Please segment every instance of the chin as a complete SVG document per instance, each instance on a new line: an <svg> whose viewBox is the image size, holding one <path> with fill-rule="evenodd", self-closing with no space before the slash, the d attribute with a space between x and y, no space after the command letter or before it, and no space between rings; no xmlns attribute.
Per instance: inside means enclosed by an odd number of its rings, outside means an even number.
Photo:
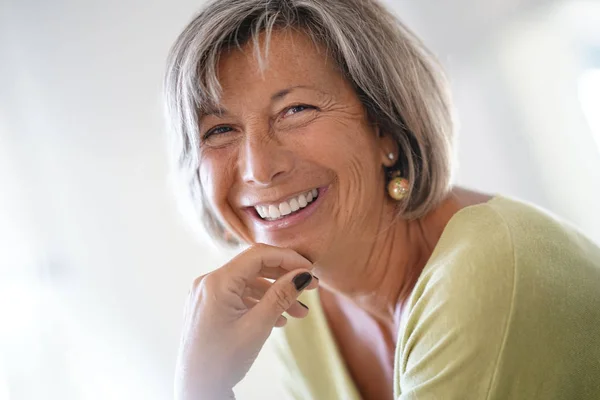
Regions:
<svg viewBox="0 0 600 400"><path fill-rule="evenodd" d="M275 235L261 235L254 241L257 243L263 243L272 246L292 249L313 263L317 260L321 258L323 245L325 242L322 238L314 237L311 235L304 235L294 234L286 235L279 232Z"/></svg>

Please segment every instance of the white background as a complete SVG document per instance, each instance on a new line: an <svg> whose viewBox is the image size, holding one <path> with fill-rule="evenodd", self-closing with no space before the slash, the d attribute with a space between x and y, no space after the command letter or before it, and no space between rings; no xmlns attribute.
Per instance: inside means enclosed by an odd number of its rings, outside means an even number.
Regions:
<svg viewBox="0 0 600 400"><path fill-rule="evenodd" d="M0 357L0 399L169 399L184 298L192 278L222 264L230 255L219 252L204 239L195 240L180 220L169 188L160 92L164 62L169 46L203 1L101 0L0 0ZM461 122L456 183L494 193L502 193L539 204L575 224L596 241L600 243L600 132L592 132L582 109L577 86L586 69L600 68L600 59L591 56L600 46L600 5L598 1L580 2L529 0L386 1L427 42L448 69ZM266 352L237 391L239 399L279 399L271 378L276 367ZM590 120L600 112L600 100L591 93Z"/></svg>

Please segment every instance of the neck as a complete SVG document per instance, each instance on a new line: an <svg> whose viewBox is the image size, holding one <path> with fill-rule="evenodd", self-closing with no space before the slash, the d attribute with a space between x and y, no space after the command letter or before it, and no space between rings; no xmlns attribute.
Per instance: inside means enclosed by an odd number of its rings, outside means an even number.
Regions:
<svg viewBox="0 0 600 400"><path fill-rule="evenodd" d="M402 310L419 276L430 257L448 221L461 207L453 196L449 196L442 204L423 218L410 221L394 218L393 206L383 210L378 224L372 230L371 239L348 242L331 251L327 258L318 264L317 273L324 288L352 302L380 323L392 330L397 331ZM395 221L391 226L389 221Z"/></svg>

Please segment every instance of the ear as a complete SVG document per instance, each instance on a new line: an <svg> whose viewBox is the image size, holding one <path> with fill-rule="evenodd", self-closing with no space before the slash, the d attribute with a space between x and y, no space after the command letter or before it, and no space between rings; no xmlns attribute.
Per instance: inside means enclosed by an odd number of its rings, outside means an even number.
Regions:
<svg viewBox="0 0 600 400"><path fill-rule="evenodd" d="M376 127L377 139L380 152L381 163L386 167L392 167L398 161L399 151L397 142L393 136L393 135L385 131L384 132L378 124Z"/></svg>

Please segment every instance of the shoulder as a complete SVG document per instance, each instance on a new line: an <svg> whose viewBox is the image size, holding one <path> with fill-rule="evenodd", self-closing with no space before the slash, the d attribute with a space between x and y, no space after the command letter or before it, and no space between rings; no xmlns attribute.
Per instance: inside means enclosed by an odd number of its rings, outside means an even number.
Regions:
<svg viewBox="0 0 600 400"><path fill-rule="evenodd" d="M588 253L598 248L573 227L559 218L540 208L524 202L501 196L497 196L488 202L466 208L460 211L450 220L421 276L422 280L445 277L462 277L461 282L465 282L464 277L470 277L480 282L512 279L517 265L520 279L526 279L529 273L535 273L536 266L540 266L550 260L557 262L559 253L563 257L577 257L580 252Z"/></svg>
<svg viewBox="0 0 600 400"><path fill-rule="evenodd" d="M547 365L588 365L597 369L597 355L588 349L597 347L592 332L597 332L598 288L600 281L600 250L573 227L537 207L503 197L498 197L487 203L463 209L450 221L433 254L418 280L407 304L398 339L396 389L397 393L428 397L436 393L443 399L448 392L466 398L485 398L492 392L503 393L517 387L524 393L539 393L541 379L552 383L543 390L549 393L566 378L558 370L541 377L539 371Z"/></svg>
<svg viewBox="0 0 600 400"><path fill-rule="evenodd" d="M446 310L454 305L456 313L467 312L474 306L471 302L476 301L477 307L498 310L502 304L507 311L516 286L539 276L540 270L550 260L556 263L557 258L554 253L569 254L575 257L577 244L584 240L583 236L558 218L535 206L499 195L488 202L462 209L448 223L418 281L409 300L409 308L417 304L443 302Z"/></svg>
<svg viewBox="0 0 600 400"><path fill-rule="evenodd" d="M407 303L398 338L396 360L396 393L424 393L419 387L428 381L432 392L454 391L458 387L471 390L475 397L485 395L492 379L510 322L514 299L515 277L514 247L510 228L502 215L488 203L464 208L451 219L419 278ZM450 375L455 377L452 385L444 384Z"/></svg>
<svg viewBox="0 0 600 400"><path fill-rule="evenodd" d="M495 198L488 202L462 209L449 221L418 281L413 292L413 297L419 297L422 293L433 285L437 286L443 285L446 291L461 293L468 287L471 293L476 289L474 285L478 287L485 287L489 282L498 285L501 281L506 283L505 288L510 289L515 261L513 232L510 225L501 211L496 208Z"/></svg>

